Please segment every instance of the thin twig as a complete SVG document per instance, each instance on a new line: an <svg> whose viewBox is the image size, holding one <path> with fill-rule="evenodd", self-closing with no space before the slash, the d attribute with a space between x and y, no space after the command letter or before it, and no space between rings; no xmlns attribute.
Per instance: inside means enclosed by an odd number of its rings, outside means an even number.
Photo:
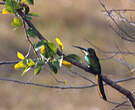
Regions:
<svg viewBox="0 0 135 110"><path fill-rule="evenodd" d="M72 74L74 74L82 78L83 79L84 79L92 83L93 84L97 84L88 78L79 73L74 71L70 69L68 71L72 72Z"/></svg>
<svg viewBox="0 0 135 110"><path fill-rule="evenodd" d="M20 61L0 61L0 65L9 64L15 64L19 62Z"/></svg>
<svg viewBox="0 0 135 110"><path fill-rule="evenodd" d="M108 10L105 5L101 0L98 0L100 4L103 8L105 12L106 12L109 17L117 27L120 31L126 35L129 39L128 39L124 37L119 36L123 39L131 42L135 42L135 38L127 33L124 29L120 27L116 20L110 15L113 14L109 11ZM119 34L119 33L118 32L118 34Z"/></svg>
<svg viewBox="0 0 135 110"><path fill-rule="evenodd" d="M39 86L40 87L51 88L64 89L84 89L94 87L97 85L95 84L94 84L86 86L63 86L51 85L39 83L29 82L27 82L19 80L12 79L4 78L0 78L0 80L12 82L26 85Z"/></svg>
<svg viewBox="0 0 135 110"><path fill-rule="evenodd" d="M93 84L86 86L77 86L79 87L75 86L61 86L49 85L40 83L28 82L23 81L14 79L4 78L0 78L0 80L12 82L21 84L30 85L44 87L49 88L53 88L66 89L82 89L96 87L97 85L98 84ZM117 84L115 83L121 83L126 81L135 80L135 76L133 77L131 77L123 79L113 81L113 83ZM106 83L103 85L108 85Z"/></svg>
<svg viewBox="0 0 135 110"><path fill-rule="evenodd" d="M119 107L124 105L124 104L128 102L127 99L126 101L122 101L124 102L118 104L114 106L111 110L114 110Z"/></svg>
<svg viewBox="0 0 135 110"><path fill-rule="evenodd" d="M110 13L114 11L115 12L124 12L131 11L135 11L135 9L111 9L107 11L111 12ZM104 10L103 9L103 11L104 11Z"/></svg>
<svg viewBox="0 0 135 110"><path fill-rule="evenodd" d="M31 41L27 32L26 25L25 26L25 22L22 18L23 22L23 24L26 36L26 37L28 41L32 47L34 52L36 55L36 56L40 58L39 54L37 53Z"/></svg>

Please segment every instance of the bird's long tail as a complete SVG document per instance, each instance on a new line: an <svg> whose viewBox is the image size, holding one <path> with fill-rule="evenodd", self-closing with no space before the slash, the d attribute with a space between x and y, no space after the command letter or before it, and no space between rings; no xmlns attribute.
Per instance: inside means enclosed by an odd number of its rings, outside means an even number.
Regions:
<svg viewBox="0 0 135 110"><path fill-rule="evenodd" d="M101 74L97 74L96 77L97 81L97 85L100 96L105 100L107 100L104 90L104 88Z"/></svg>

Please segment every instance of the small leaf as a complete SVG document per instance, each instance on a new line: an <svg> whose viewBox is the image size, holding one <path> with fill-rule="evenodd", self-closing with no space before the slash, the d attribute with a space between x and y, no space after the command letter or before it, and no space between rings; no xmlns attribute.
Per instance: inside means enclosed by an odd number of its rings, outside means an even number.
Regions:
<svg viewBox="0 0 135 110"><path fill-rule="evenodd" d="M25 19L30 20L32 20L32 17L27 14L25 15Z"/></svg>
<svg viewBox="0 0 135 110"><path fill-rule="evenodd" d="M50 42L48 42L48 45L51 50L55 53L57 52L57 47L54 43Z"/></svg>
<svg viewBox="0 0 135 110"><path fill-rule="evenodd" d="M4 8L2 11L2 14L10 14L10 12L8 12L8 10Z"/></svg>
<svg viewBox="0 0 135 110"><path fill-rule="evenodd" d="M71 63L64 60L63 59L62 64L66 67L71 68L72 66L72 64Z"/></svg>
<svg viewBox="0 0 135 110"><path fill-rule="evenodd" d="M58 37L57 39L56 37L56 40L60 49L61 49L62 52L63 50L63 44Z"/></svg>
<svg viewBox="0 0 135 110"><path fill-rule="evenodd" d="M30 67L35 66L35 62L31 59L29 57L27 65Z"/></svg>
<svg viewBox="0 0 135 110"><path fill-rule="evenodd" d="M34 12L27 14L30 16L40 17L39 16L37 13L32 13Z"/></svg>
<svg viewBox="0 0 135 110"><path fill-rule="evenodd" d="M23 54L19 52L17 52L17 57L22 60L26 59L25 58Z"/></svg>
<svg viewBox="0 0 135 110"><path fill-rule="evenodd" d="M25 14L26 15L29 13L30 9L27 5L25 8L24 6Z"/></svg>
<svg viewBox="0 0 135 110"><path fill-rule="evenodd" d="M42 47L46 42L45 40L42 40L37 43L34 43L33 45L36 51L40 50Z"/></svg>
<svg viewBox="0 0 135 110"><path fill-rule="evenodd" d="M29 28L27 31L27 33L30 35L28 36L35 37L37 36L37 32L32 28Z"/></svg>
<svg viewBox="0 0 135 110"><path fill-rule="evenodd" d="M78 56L74 54L68 54L70 55L64 56L64 57L73 59L77 61L77 62L81 62L81 58Z"/></svg>
<svg viewBox="0 0 135 110"><path fill-rule="evenodd" d="M5 8L9 11L7 12L16 13L17 11L18 8L19 10L19 3L17 1L13 0L6 0L5 3Z"/></svg>
<svg viewBox="0 0 135 110"><path fill-rule="evenodd" d="M37 67L41 67L45 64L45 60L43 59L41 60L39 60L36 66Z"/></svg>
<svg viewBox="0 0 135 110"><path fill-rule="evenodd" d="M12 23L10 24L13 26L18 27L22 26L22 22L21 19L20 19L16 17L14 17L14 19Z"/></svg>
<svg viewBox="0 0 135 110"><path fill-rule="evenodd" d="M27 66L24 70L22 74L21 73L22 78L26 73L27 72L29 71L31 67L29 67Z"/></svg>
<svg viewBox="0 0 135 110"><path fill-rule="evenodd" d="M40 73L41 69L40 65L39 67L38 65L35 70L34 68L34 75L38 75Z"/></svg>
<svg viewBox="0 0 135 110"><path fill-rule="evenodd" d="M52 42L49 42L45 43L45 45L46 49L44 54L43 55L44 57L53 59L56 55L57 50L57 46L53 43Z"/></svg>
<svg viewBox="0 0 135 110"><path fill-rule="evenodd" d="M56 74L58 70L56 66L56 65L51 62L48 62L48 64L52 72L54 72Z"/></svg>
<svg viewBox="0 0 135 110"><path fill-rule="evenodd" d="M34 4L34 0L27 0L28 3L32 5Z"/></svg>
<svg viewBox="0 0 135 110"><path fill-rule="evenodd" d="M18 69L22 69L26 68L26 65L22 62L24 61L21 61L13 66L15 67L13 68Z"/></svg>

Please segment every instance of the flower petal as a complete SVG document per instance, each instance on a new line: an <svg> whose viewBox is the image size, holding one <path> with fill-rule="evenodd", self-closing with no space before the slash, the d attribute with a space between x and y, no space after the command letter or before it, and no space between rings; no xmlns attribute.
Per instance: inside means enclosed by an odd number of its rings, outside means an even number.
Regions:
<svg viewBox="0 0 135 110"><path fill-rule="evenodd" d="M13 68L18 69L23 69L27 66L22 62L24 61L21 61L13 66L15 67Z"/></svg>
<svg viewBox="0 0 135 110"><path fill-rule="evenodd" d="M69 68L73 67L72 66L72 64L71 63L64 60L62 62L63 65Z"/></svg>
<svg viewBox="0 0 135 110"><path fill-rule="evenodd" d="M41 54L44 54L45 52L45 45L42 46L40 52L41 50Z"/></svg>
<svg viewBox="0 0 135 110"><path fill-rule="evenodd" d="M5 7L2 11L2 14L10 14L10 12L8 12L8 11Z"/></svg>
<svg viewBox="0 0 135 110"><path fill-rule="evenodd" d="M22 60L26 59L25 58L23 54L19 52L17 52L17 57Z"/></svg>
<svg viewBox="0 0 135 110"><path fill-rule="evenodd" d="M62 52L63 50L63 44L58 37L57 39L56 37L56 42L57 42L59 47L61 50Z"/></svg>

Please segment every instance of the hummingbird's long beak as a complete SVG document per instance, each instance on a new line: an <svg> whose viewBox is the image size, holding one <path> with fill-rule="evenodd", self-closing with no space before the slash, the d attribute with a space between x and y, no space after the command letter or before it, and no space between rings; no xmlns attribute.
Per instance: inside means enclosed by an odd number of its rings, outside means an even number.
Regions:
<svg viewBox="0 0 135 110"><path fill-rule="evenodd" d="M78 46L74 46L73 44L73 47L77 48L81 50L82 50L82 52L86 55L87 54L86 49Z"/></svg>
<svg viewBox="0 0 135 110"><path fill-rule="evenodd" d="M86 49L81 47L72 45L74 47L80 49L84 51L86 51Z"/></svg>

